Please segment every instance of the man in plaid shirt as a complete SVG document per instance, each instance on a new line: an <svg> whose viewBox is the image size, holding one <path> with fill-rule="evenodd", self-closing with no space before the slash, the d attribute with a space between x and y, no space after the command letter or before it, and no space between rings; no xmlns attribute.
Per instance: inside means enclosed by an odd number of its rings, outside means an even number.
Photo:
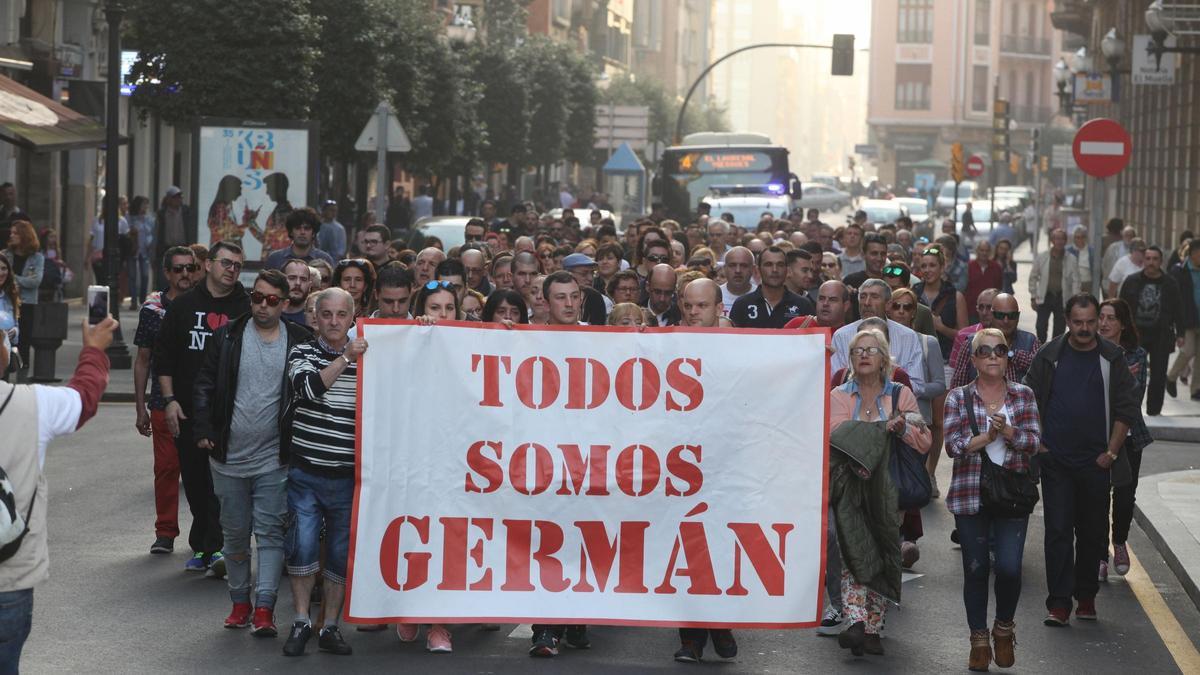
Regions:
<svg viewBox="0 0 1200 675"><path fill-rule="evenodd" d="M1014 382L1022 381L1041 345L1033 334L1017 328L1020 314L1018 302L1013 294L1001 293L994 296L989 313L991 319L989 327L998 329L1003 332L1010 350L1006 374L1009 381ZM976 378L976 372L972 363L970 346L973 335L968 336L960 348L956 341L956 350L952 354L953 375L949 385L951 389L965 385Z"/></svg>

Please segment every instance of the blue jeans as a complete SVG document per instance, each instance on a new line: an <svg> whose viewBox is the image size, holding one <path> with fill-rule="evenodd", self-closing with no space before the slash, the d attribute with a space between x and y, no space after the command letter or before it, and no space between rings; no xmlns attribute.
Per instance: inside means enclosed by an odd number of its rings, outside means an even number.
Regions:
<svg viewBox="0 0 1200 675"><path fill-rule="evenodd" d="M251 573L250 536L254 535L258 554L256 606L274 608L284 561L284 537L287 512L287 468L280 467L264 473L244 478L226 476L213 469L212 474L214 492L220 503L220 522L224 538L224 553L231 600L235 603L246 603L250 601Z"/></svg>
<svg viewBox="0 0 1200 675"><path fill-rule="evenodd" d="M287 536L288 572L290 576L310 576L321 570L320 553L322 525L325 531L326 554L323 572L325 579L334 583L345 584L355 481L353 477L334 478L313 474L292 466L288 472L287 493L288 508L293 521Z"/></svg>
<svg viewBox="0 0 1200 675"><path fill-rule="evenodd" d="M126 268L128 280L128 289L136 304L139 305L144 302L149 290L149 278L150 270L149 261L144 255L136 255L126 260Z"/></svg>
<svg viewBox="0 0 1200 675"><path fill-rule="evenodd" d="M988 582L992 567L989 553L994 552L996 620L1011 621L1014 617L1021 590L1021 570L1028 518L995 518L981 513L976 515L956 515L955 519L961 548L964 575L963 596L970 630L983 630L987 629Z"/></svg>
<svg viewBox="0 0 1200 675"><path fill-rule="evenodd" d="M0 675L16 675L19 671L19 664L22 648L31 631L33 606L33 588L14 591L0 592Z"/></svg>

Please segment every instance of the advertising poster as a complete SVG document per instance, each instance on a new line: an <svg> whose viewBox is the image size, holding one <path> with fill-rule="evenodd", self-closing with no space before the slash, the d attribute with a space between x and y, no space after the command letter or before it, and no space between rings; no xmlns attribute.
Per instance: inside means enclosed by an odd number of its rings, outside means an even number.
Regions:
<svg viewBox="0 0 1200 675"><path fill-rule="evenodd" d="M292 209L312 204L316 195L317 125L309 122L228 120L205 118L200 120L194 134L193 210L196 214L198 241L207 245L223 240L234 241L244 248L247 261L261 261L272 251L290 245L284 223Z"/></svg>
<svg viewBox="0 0 1200 675"><path fill-rule="evenodd" d="M515 327L452 322L430 326L366 319L361 333L369 346L360 365L357 474L346 612L351 621L438 623L509 622L771 628L816 626L822 603L828 434L826 332L651 328L641 332L612 327Z"/></svg>

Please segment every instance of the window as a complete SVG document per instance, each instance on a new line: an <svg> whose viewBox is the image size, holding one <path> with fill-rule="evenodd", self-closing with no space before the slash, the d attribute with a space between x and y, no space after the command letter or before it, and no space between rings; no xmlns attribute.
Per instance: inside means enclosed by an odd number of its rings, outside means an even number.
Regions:
<svg viewBox="0 0 1200 675"><path fill-rule="evenodd" d="M988 89L989 85L988 78L988 66L984 65L975 65L973 69L972 92L972 98L971 107L972 111L986 112L988 109Z"/></svg>
<svg viewBox="0 0 1200 675"><path fill-rule="evenodd" d="M553 0L552 7L553 20L564 25L569 25L571 18L571 0Z"/></svg>
<svg viewBox="0 0 1200 675"><path fill-rule="evenodd" d="M976 0L975 4L974 27L974 44L981 46L986 46L990 44L990 24L991 0Z"/></svg>
<svg viewBox="0 0 1200 675"><path fill-rule="evenodd" d="M933 0L898 0L899 6L897 25L897 42L904 44L928 44L933 42Z"/></svg>
<svg viewBox="0 0 1200 675"><path fill-rule="evenodd" d="M896 110L926 110L930 109L931 66L927 64L898 64L896 72L896 83L895 106Z"/></svg>

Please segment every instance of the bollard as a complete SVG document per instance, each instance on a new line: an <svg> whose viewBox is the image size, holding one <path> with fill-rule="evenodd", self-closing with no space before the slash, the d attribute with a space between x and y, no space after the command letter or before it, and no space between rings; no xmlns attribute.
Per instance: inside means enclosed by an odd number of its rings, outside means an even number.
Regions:
<svg viewBox="0 0 1200 675"><path fill-rule="evenodd" d="M52 302L23 306L22 311L34 310L34 318L29 343L32 349L31 359L33 363L31 382L40 383L51 383L61 381L56 376L56 351L67 337L68 315L67 303Z"/></svg>

